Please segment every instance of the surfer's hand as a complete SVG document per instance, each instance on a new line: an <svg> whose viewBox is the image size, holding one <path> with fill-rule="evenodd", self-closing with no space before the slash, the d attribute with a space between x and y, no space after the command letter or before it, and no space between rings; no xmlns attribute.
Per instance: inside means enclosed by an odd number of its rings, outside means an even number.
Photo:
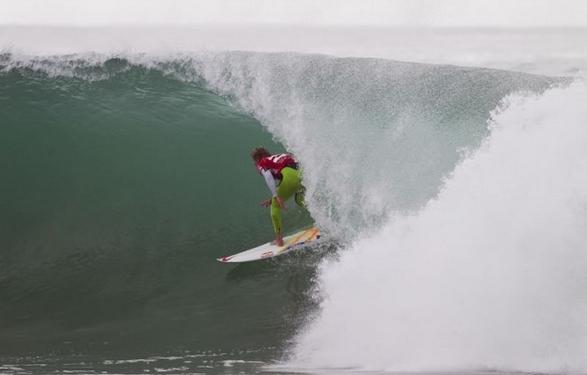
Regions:
<svg viewBox="0 0 587 375"><path fill-rule="evenodd" d="M260 203L263 207L267 207L271 206L272 202L272 201L274 198L277 203L278 207L279 207L285 210L287 208L284 201L282 197L277 196L277 197L265 200L264 200Z"/></svg>
<svg viewBox="0 0 587 375"><path fill-rule="evenodd" d="M275 199L277 203L277 205L281 208L285 210L287 208L284 201L282 197L277 196Z"/></svg>

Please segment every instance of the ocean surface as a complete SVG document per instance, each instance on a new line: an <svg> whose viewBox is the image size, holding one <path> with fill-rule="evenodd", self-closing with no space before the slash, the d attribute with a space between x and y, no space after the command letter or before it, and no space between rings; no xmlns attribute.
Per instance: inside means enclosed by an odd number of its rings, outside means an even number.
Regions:
<svg viewBox="0 0 587 375"><path fill-rule="evenodd" d="M98 29L2 27L0 35L0 374L79 373L83 374L178 373L206 374L291 373L587 373L587 86L583 79L587 66L587 34L584 30L527 32L455 31L412 35L411 45L400 44L409 31L372 30L371 45L344 39L354 32L326 30L324 44L251 46L255 32L244 35L245 44L227 45L220 32L204 48L174 39L182 31L173 29L166 49L144 47L149 37L158 34L157 45L165 44L159 32L131 30L128 45L109 48ZM217 263L215 258L251 248L273 238L268 211L258 205L269 193L249 157L250 150L260 144L275 152L292 151L302 164L307 195L308 212L290 203L283 220L287 233L315 223L333 240L319 247L272 260L234 266ZM541 39L557 51L540 49ZM289 29L285 35L294 41L297 34ZM456 46L443 52L438 43Z"/></svg>

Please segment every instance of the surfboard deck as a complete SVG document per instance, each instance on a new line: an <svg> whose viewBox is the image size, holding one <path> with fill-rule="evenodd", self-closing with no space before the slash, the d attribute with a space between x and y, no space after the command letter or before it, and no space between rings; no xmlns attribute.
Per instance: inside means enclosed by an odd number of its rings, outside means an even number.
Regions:
<svg viewBox="0 0 587 375"><path fill-rule="evenodd" d="M288 236L284 237L284 246L277 246L270 243L270 242L248 250L229 256L224 256L217 258L218 261L224 263L235 263L248 262L271 258L278 256L283 255L292 251L304 248L311 244L317 244L321 239L321 234L319 229L313 226Z"/></svg>

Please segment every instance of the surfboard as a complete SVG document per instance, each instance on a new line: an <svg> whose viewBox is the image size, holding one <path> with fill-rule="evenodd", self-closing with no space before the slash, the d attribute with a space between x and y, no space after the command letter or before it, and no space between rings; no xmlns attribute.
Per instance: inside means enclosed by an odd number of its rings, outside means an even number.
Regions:
<svg viewBox="0 0 587 375"><path fill-rule="evenodd" d="M259 246L233 255L217 258L218 261L224 263L235 263L248 262L271 258L283 255L292 251L307 248L309 245L318 243L321 239L321 234L319 229L315 227L311 227L288 236L284 237L284 246L279 246L269 243L271 242Z"/></svg>

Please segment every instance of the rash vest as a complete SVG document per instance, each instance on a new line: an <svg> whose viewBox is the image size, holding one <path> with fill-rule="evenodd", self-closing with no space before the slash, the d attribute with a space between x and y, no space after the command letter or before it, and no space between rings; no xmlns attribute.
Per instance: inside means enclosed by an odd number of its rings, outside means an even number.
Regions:
<svg viewBox="0 0 587 375"><path fill-rule="evenodd" d="M263 170L269 170L275 179L282 180L281 170L286 167L291 167L297 169L297 161L289 154L284 153L282 154L277 154L262 158L257 162L256 167L261 174Z"/></svg>
<svg viewBox="0 0 587 375"><path fill-rule="evenodd" d="M264 178L270 191L271 191L273 197L277 197L277 187L278 183L275 181L282 181L282 176L281 171L283 168L290 167L297 169L297 162L290 154L278 154L262 158L257 162L256 166L259 172Z"/></svg>

